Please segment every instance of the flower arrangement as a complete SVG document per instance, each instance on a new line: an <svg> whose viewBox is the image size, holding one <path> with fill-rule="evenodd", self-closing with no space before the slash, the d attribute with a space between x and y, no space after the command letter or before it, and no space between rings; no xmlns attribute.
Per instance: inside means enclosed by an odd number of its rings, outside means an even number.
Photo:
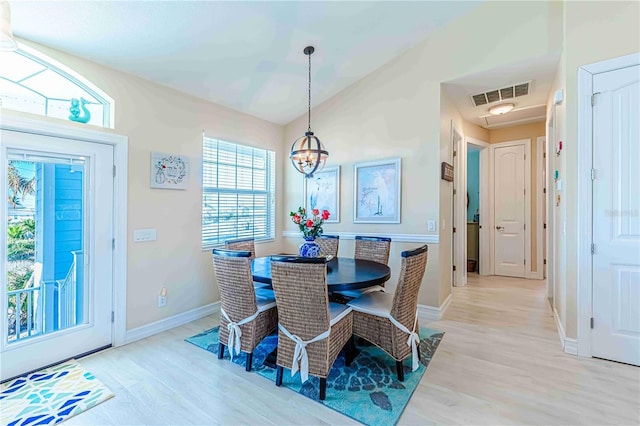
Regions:
<svg viewBox="0 0 640 426"><path fill-rule="evenodd" d="M325 220L326 220L331 216L328 210L323 210L321 213L319 209L312 209L312 216L308 216L305 208L299 207L297 211L290 212L290 216L292 220L299 228L305 238L315 238L320 236L323 234L323 230L322 226Z"/></svg>

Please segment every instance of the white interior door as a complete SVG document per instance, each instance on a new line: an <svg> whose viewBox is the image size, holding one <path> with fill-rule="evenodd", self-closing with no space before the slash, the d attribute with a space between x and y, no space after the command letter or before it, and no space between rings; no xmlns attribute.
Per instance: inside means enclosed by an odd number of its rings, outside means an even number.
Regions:
<svg viewBox="0 0 640 426"><path fill-rule="evenodd" d="M495 219L494 230L494 249L495 275L518 277L525 277L525 148L525 144L515 144L493 148L493 166L494 215Z"/></svg>
<svg viewBox="0 0 640 426"><path fill-rule="evenodd" d="M0 263L0 308L0 337L0 379L3 380L112 344L113 262L112 242L113 234L113 146L3 130L0 134L0 162L3 166L0 178L1 218L2 226L0 252L3 259Z"/></svg>
<svg viewBox="0 0 640 426"><path fill-rule="evenodd" d="M593 166L595 173L593 184L593 240L595 251L593 258L593 307L592 356L599 357L636 365L640 365L640 199L638 188L640 176L640 65L594 75L593 88L595 94L593 112Z"/></svg>

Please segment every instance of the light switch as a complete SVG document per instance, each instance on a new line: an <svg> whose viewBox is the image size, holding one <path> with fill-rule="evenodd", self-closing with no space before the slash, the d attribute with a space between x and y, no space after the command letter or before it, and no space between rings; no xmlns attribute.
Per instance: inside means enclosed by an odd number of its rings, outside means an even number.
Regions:
<svg viewBox="0 0 640 426"><path fill-rule="evenodd" d="M434 220L428 220L428 231L431 232L435 232L436 230L436 221Z"/></svg>
<svg viewBox="0 0 640 426"><path fill-rule="evenodd" d="M156 229L137 229L139 230L134 230L133 236L134 238L134 242L140 242L155 241L157 236Z"/></svg>

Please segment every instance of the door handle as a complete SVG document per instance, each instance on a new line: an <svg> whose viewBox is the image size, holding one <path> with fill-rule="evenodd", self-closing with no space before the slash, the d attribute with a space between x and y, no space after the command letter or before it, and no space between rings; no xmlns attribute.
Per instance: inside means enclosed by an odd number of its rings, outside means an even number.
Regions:
<svg viewBox="0 0 640 426"><path fill-rule="evenodd" d="M502 226L496 226L496 230L501 231L505 228Z"/></svg>

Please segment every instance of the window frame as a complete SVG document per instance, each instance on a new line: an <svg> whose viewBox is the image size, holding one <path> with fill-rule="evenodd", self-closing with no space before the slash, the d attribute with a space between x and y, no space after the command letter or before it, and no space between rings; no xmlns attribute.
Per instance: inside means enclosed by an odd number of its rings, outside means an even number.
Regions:
<svg viewBox="0 0 640 426"><path fill-rule="evenodd" d="M201 232L201 246L203 251L208 251L214 248L223 246L226 240L240 238L254 238L256 243L270 242L276 239L276 168L276 151L244 143L203 135L202 144L202 192L201 211L202 215ZM261 195L266 195L266 213L265 222L266 237L256 237L254 228L253 235L238 235L236 229L236 236L230 236L222 240L217 235L217 242L212 242L210 238L205 241L204 235L205 231L204 219L205 213L205 194ZM222 143L234 145L236 154L236 161L233 165L236 179L235 188L219 187L219 168L216 177L216 186L205 186L205 179L207 163L212 164L206 160L206 144L208 142ZM239 167L251 170L265 170L265 190L238 188L237 171ZM238 166L237 155L239 147L252 150L252 163L255 159L255 151L263 151L265 155L265 168L261 169L253 167ZM217 155L215 166L223 165L229 167L229 163L221 162ZM218 209L218 219L221 213ZM219 150L219 144L215 148Z"/></svg>
<svg viewBox="0 0 640 426"><path fill-rule="evenodd" d="M16 85L45 99L45 115L41 114L29 113L34 115L57 119L57 117L48 115L48 105L49 101L67 101L67 99L62 99L54 97L50 97L21 83L26 79L33 77L47 70L54 72L90 95L101 104L103 108L102 117L102 128L114 129L114 110L115 104L114 100L101 90L94 84L70 68L44 54L19 42L17 51L10 53L20 55L40 65L45 68L35 74L25 77L18 81L11 80L0 75L0 79ZM26 112L8 107L2 106L8 110L22 112Z"/></svg>

